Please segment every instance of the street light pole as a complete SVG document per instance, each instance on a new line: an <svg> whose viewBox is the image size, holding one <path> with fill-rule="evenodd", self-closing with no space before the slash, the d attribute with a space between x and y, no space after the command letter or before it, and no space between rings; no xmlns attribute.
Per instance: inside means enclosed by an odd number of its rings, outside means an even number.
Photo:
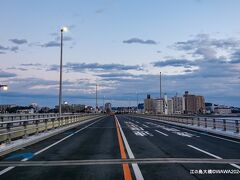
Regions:
<svg viewBox="0 0 240 180"><path fill-rule="evenodd" d="M62 113L62 59L63 55L62 57L63 51L63 32L67 32L67 28L66 27L62 27L64 28L61 28L60 33L61 31L61 37L60 52L60 75L59 90L59 117L61 117Z"/></svg>

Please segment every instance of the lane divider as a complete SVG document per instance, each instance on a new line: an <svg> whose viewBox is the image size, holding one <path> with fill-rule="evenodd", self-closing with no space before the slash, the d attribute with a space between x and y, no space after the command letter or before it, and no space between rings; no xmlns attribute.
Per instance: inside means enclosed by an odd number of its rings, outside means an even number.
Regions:
<svg viewBox="0 0 240 180"><path fill-rule="evenodd" d="M157 132L165 136L169 136L168 135L158 130L154 130Z"/></svg>
<svg viewBox="0 0 240 180"><path fill-rule="evenodd" d="M213 157L217 159L224 159L220 157L211 153L196 147L192 145L188 145L188 147L190 147L196 150L206 154ZM240 166L236 164L232 163L230 165L238 169L240 169Z"/></svg>
<svg viewBox="0 0 240 180"><path fill-rule="evenodd" d="M127 140L125 135L119 122L117 116L114 116L116 122L120 131L125 147L128 155L130 159L135 159L135 156L134 156L132 151ZM143 176L141 172L137 163L132 163L132 167L136 178L136 180L144 180Z"/></svg>
<svg viewBox="0 0 240 180"><path fill-rule="evenodd" d="M124 147L124 146L120 132L119 127L116 120L115 119L117 133L119 146L120 150L121 157L123 160L127 159L126 153ZM132 180L132 178L129 166L128 164L124 164L122 165L124 174L124 180Z"/></svg>
<svg viewBox="0 0 240 180"><path fill-rule="evenodd" d="M67 139L79 132L98 122L103 119L105 118L102 118L98 120L78 130L63 138L48 146L38 151L33 154L33 157L45 151L54 146ZM0 176L11 170L15 168L15 166L10 166L12 167L8 167L0 171ZM25 158L20 161L24 161L22 162L27 161L31 158Z"/></svg>

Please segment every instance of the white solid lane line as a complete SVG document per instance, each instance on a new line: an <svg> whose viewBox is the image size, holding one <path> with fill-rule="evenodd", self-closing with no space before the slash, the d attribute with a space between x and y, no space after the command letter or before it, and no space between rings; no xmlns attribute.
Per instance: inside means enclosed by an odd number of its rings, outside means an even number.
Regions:
<svg viewBox="0 0 240 180"><path fill-rule="evenodd" d="M158 130L154 130L157 132L165 136L169 136L168 135Z"/></svg>
<svg viewBox="0 0 240 180"><path fill-rule="evenodd" d="M213 157L217 159L222 159L222 158L218 156L206 151L196 147L192 145L187 145L190 147L196 150L206 154ZM232 166L236 168L240 169L240 166L236 164L229 164Z"/></svg>
<svg viewBox="0 0 240 180"><path fill-rule="evenodd" d="M148 128L150 127L144 124L141 125L147 128Z"/></svg>
<svg viewBox="0 0 240 180"><path fill-rule="evenodd" d="M134 156L132 151L129 145L125 135L118 120L116 116L115 117L117 122L119 126L120 131L124 142L125 147L127 151L128 155L130 159L135 159L135 156ZM134 163L132 163L132 167L136 178L138 180L144 180L143 176L139 168L138 164Z"/></svg>
<svg viewBox="0 0 240 180"><path fill-rule="evenodd" d="M33 154L35 155L32 156L35 156L41 153L54 146L67 139L77 133L83 130L96 123L100 121L101 120L103 119L101 119L99 120L94 122L78 130L67 136L52 144L40 150ZM14 168L15 168L13 165L12 167L8 167L4 169L1 172L0 170L0 175L2 175L7 172L13 169ZM31 158L25 158L20 161L27 161Z"/></svg>

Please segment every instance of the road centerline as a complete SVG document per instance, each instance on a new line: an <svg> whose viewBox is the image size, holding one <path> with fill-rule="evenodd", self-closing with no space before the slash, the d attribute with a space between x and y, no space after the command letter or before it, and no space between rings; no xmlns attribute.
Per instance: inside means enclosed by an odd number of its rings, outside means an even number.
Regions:
<svg viewBox="0 0 240 180"><path fill-rule="evenodd" d="M121 135L118 124L117 123L116 118L115 121L116 126L118 141L120 150L121 158L123 159L127 159L126 153L124 147L124 146ZM122 164L124 175L124 179L127 180L132 180L132 178L129 166L128 164Z"/></svg>
<svg viewBox="0 0 240 180"><path fill-rule="evenodd" d="M127 151L128 155L130 159L135 159L135 156L134 156L132 151L127 140L125 135L119 122L117 116L114 116L117 123L119 127L123 140L125 147ZM142 174L137 163L132 163L132 167L136 178L138 180L142 180L144 179Z"/></svg>

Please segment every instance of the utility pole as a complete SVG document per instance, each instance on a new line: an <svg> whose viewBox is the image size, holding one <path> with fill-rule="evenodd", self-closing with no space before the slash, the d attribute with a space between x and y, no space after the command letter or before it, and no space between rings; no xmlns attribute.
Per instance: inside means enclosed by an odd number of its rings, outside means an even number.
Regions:
<svg viewBox="0 0 240 180"><path fill-rule="evenodd" d="M162 91L161 78L161 71L160 73L160 98L162 98Z"/></svg>
<svg viewBox="0 0 240 180"><path fill-rule="evenodd" d="M96 84L96 107L95 111L97 114L98 104L98 95L97 92L98 94L97 89L97 82Z"/></svg>

